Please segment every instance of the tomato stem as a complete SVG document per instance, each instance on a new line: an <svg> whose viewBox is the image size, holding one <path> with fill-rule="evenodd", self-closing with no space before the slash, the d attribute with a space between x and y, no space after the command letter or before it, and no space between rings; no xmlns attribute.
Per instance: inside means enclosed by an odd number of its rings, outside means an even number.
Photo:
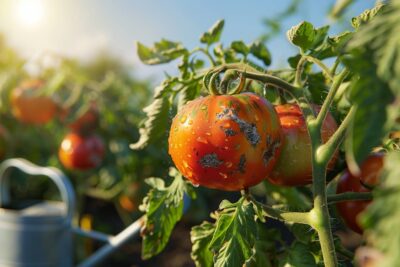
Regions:
<svg viewBox="0 0 400 267"><path fill-rule="evenodd" d="M336 131L330 138L327 142L319 147L318 146L317 153L318 161L328 162L330 160L342 141L343 141L347 129L350 123L351 123L356 110L354 106L352 106L349 111L349 112Z"/></svg>
<svg viewBox="0 0 400 267"><path fill-rule="evenodd" d="M331 195L328 195L327 198L328 204L332 204L340 202L349 201L356 201L371 200L372 198L372 193L370 192L347 192L343 193Z"/></svg>
<svg viewBox="0 0 400 267"><path fill-rule="evenodd" d="M310 219L309 212L288 212L279 210L272 207L258 202L258 204L262 206L263 209L266 216L280 221L296 223L309 225L311 224Z"/></svg>
<svg viewBox="0 0 400 267"><path fill-rule="evenodd" d="M317 117L316 122L316 128L317 126L320 130L325 119L331 105L333 101L335 95L338 89L343 81L349 73L349 71L345 69L343 71L336 76L333 80L333 82L328 94L325 100Z"/></svg>

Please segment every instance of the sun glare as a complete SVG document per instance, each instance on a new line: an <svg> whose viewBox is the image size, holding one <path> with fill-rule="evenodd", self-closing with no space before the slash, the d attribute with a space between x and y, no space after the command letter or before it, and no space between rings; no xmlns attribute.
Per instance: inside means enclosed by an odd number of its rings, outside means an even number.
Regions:
<svg viewBox="0 0 400 267"><path fill-rule="evenodd" d="M41 0L19 0L17 3L17 15L18 19L23 25L31 27L35 26L39 24L43 18L44 12L43 1Z"/></svg>

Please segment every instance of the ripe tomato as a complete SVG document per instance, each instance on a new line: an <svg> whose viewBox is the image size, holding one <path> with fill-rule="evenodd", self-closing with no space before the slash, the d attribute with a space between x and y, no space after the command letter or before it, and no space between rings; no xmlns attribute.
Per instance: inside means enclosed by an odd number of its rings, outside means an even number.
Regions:
<svg viewBox="0 0 400 267"><path fill-rule="evenodd" d="M43 81L39 80L31 80L24 82L18 87L12 90L11 95L12 112L15 117L22 122L26 123L35 124L44 124L51 120L56 114L58 110L58 107L56 103L51 97L40 95L40 91L43 86Z"/></svg>
<svg viewBox="0 0 400 267"><path fill-rule="evenodd" d="M85 111L78 115L77 119L68 125L68 127L74 131L82 133L86 133L91 131L95 129L98 125L99 121L99 112L97 107L95 103L91 103L90 105Z"/></svg>
<svg viewBox="0 0 400 267"><path fill-rule="evenodd" d="M266 100L252 93L243 93L235 95L214 95L201 98L189 102L178 112L172 123L169 138L169 153L180 172L196 186L200 185L210 188L231 191L240 190L259 183L272 169L280 152L281 134L281 129L277 115L272 105Z"/></svg>
<svg viewBox="0 0 400 267"><path fill-rule="evenodd" d="M101 162L104 157L105 152L105 148L104 144L102 140L99 136L95 135L84 136L77 133L72 132L67 134L63 140L59 149L59 158L62 164L68 169L87 170L99 166Z"/></svg>
<svg viewBox="0 0 400 267"><path fill-rule="evenodd" d="M299 106L295 104L286 104L275 106L282 127L283 139L280 158L279 158L275 167L267 178L271 183L286 186L297 186L309 184L312 182L312 160L311 141L302 112ZM330 113L328 113L322 127L321 135L323 142L326 142L329 138L337 129L337 125L334 119ZM337 155L328 163L328 169L333 168ZM321 107L314 105L313 108L318 113Z"/></svg>
<svg viewBox="0 0 400 267"><path fill-rule="evenodd" d="M347 169L343 174L338 182L337 193L354 192L370 192L372 187L376 186L379 182L379 178L380 172L383 166L383 162L384 154L376 153L371 155L360 165L361 171L360 176L353 176ZM363 231L360 227L357 221L358 215L371 203L370 199L366 201L352 201L340 202L336 205L338 213L339 213L348 227L354 231L362 234Z"/></svg>

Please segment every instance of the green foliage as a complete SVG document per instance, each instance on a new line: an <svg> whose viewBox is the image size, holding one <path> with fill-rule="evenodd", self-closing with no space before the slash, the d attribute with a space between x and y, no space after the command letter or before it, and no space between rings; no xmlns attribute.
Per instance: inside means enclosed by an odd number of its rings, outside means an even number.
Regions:
<svg viewBox="0 0 400 267"><path fill-rule="evenodd" d="M300 242L294 242L288 250L284 257L280 259L279 266L282 267L309 267L318 266L313 255L310 251L309 247L305 244Z"/></svg>
<svg viewBox="0 0 400 267"><path fill-rule="evenodd" d="M304 50L306 50L311 47L315 40L316 36L316 32L313 25L308 22L304 21L293 27L287 32L287 36L290 42Z"/></svg>
<svg viewBox="0 0 400 267"><path fill-rule="evenodd" d="M172 231L176 223L181 219L183 212L183 202L184 194L194 196L192 189L182 177L175 169L171 168L169 175L174 178L174 180L169 187L165 187L164 181L160 178L151 178L147 179L147 182L152 188L145 199L144 197L143 203L140 209L146 213L145 222L142 231L143 242L142 245L142 259L148 259L155 255L159 254L164 248L166 246Z"/></svg>
<svg viewBox="0 0 400 267"><path fill-rule="evenodd" d="M269 235L274 235L274 233L263 228L265 227L257 218L263 220L263 217L259 217L260 213L259 208L253 203L242 198L237 203L231 203L227 201L222 202L218 211L213 216L217 221L213 224L206 222L199 226L192 228L191 237L193 243L192 252L192 257L195 261L197 266L271 266L269 259L268 253L274 250L274 244L267 239Z"/></svg>
<svg viewBox="0 0 400 267"><path fill-rule="evenodd" d="M142 110L146 113L147 117L142 128L140 128L140 139L135 143L130 145L130 149L142 149L147 146L150 140L154 142L154 141L158 140L164 136L166 132L169 119L168 113L170 106L169 100L165 98L157 98L148 106ZM156 95L160 94L161 90L164 90L168 87L162 87L154 94Z"/></svg>
<svg viewBox="0 0 400 267"><path fill-rule="evenodd" d="M206 32L202 34L202 35L200 38L200 42L209 46L213 44L218 42L220 38L224 25L224 20L219 20Z"/></svg>
<svg viewBox="0 0 400 267"><path fill-rule="evenodd" d="M379 144L383 136L388 133L395 122L387 120L388 116L388 111L387 107L393 102L395 98L400 96L400 81L399 77L400 73L398 66L397 56L400 52L400 39L397 33L400 28L400 5L399 1L393 1L393 3L377 15L373 20L359 28L358 32L351 39L346 48L351 53L352 57L345 62L357 75L353 78L355 81L351 89L351 101L357 108L354 120L354 124L351 132L348 136L346 150L349 154L354 153L356 160L359 162L368 154L373 147ZM365 11L359 20L366 20L376 13L378 9L374 11ZM368 120L368 124L364 123Z"/></svg>
<svg viewBox="0 0 400 267"><path fill-rule="evenodd" d="M160 64L167 63L187 53L187 51L181 44L177 42L173 42L165 39L162 39L161 41L154 44L154 47L150 48L145 46L139 42L137 42L137 53L141 61L146 64L151 65L155 65Z"/></svg>
<svg viewBox="0 0 400 267"><path fill-rule="evenodd" d="M400 241L400 232L396 230L400 228L399 216L400 218L400 213L398 208L400 204L399 189L400 191L400 164L400 151L392 151L385 158L384 170L381 176L382 184L374 192L374 201L367 209L362 218L362 224L366 227L368 240L385 254L384 260L378 264L379 266L386 267L393 266L397 266L400 261L400 257L398 252Z"/></svg>

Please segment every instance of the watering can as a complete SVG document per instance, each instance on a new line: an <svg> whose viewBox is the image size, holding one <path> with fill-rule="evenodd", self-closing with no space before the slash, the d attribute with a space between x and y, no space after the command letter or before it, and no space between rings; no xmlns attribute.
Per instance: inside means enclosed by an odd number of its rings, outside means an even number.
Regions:
<svg viewBox="0 0 400 267"><path fill-rule="evenodd" d="M62 172L55 168L37 166L24 159L10 159L3 162L0 166L0 240L1 244L0 253L0 267L73 267L73 233L74 233L106 243L99 250L79 264L78 267L87 267L96 266L129 240L137 236L144 221L144 216L134 222L117 235L113 236L94 231L86 231L72 225L72 220L75 210L75 196L73 188L67 177ZM49 177L56 185L61 195L61 201L23 201L18 201L11 199L9 191L9 179L12 169L18 169L30 175L35 176L39 175Z"/></svg>

